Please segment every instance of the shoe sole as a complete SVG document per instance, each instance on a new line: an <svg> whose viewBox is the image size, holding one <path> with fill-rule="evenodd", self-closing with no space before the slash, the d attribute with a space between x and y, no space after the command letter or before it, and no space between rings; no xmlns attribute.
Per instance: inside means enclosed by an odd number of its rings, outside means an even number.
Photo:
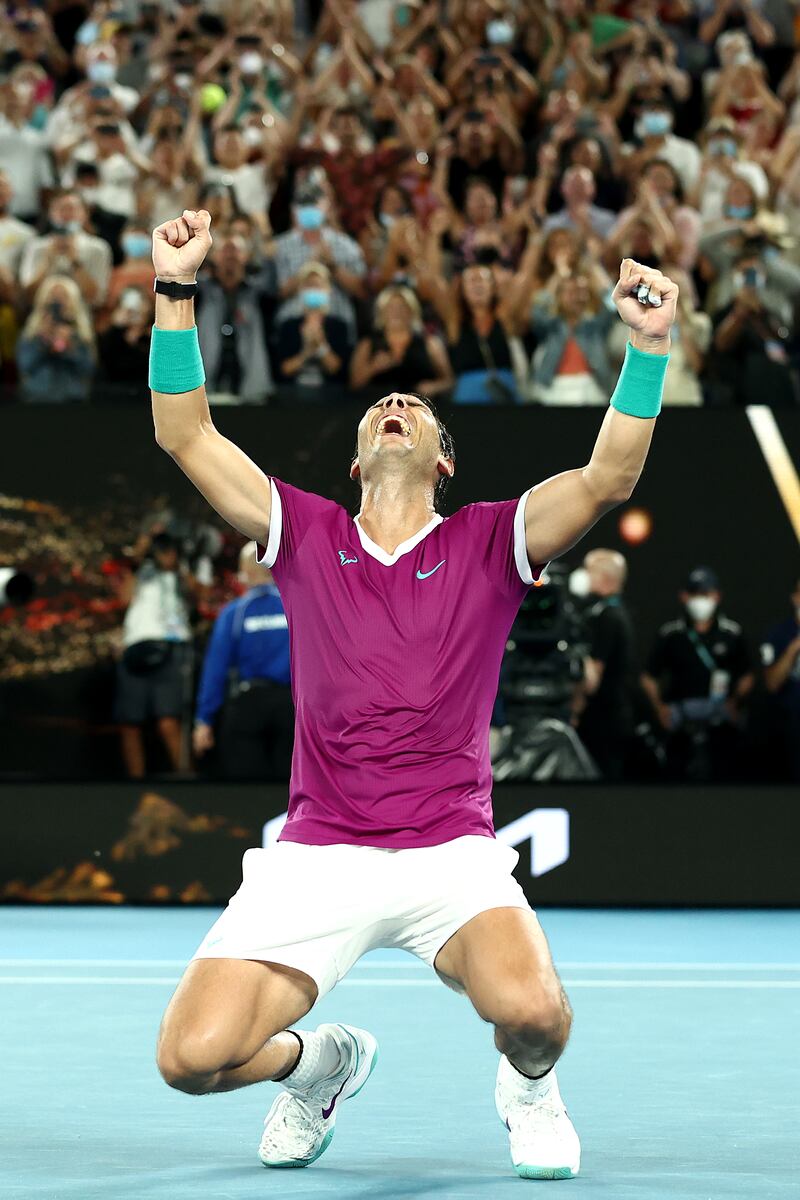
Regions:
<svg viewBox="0 0 800 1200"><path fill-rule="evenodd" d="M260 1159L263 1166L274 1169L301 1168L309 1166L316 1162L328 1148L333 1138L335 1130L335 1124L328 1132L316 1153L307 1159L294 1159L278 1161L267 1161ZM343 1095L342 1100L353 1098L358 1095L368 1081L377 1064L379 1056L378 1045L376 1041L367 1075L361 1084L353 1091ZM350 1038L355 1040L347 1027L342 1025Z"/></svg>
<svg viewBox="0 0 800 1200"><path fill-rule="evenodd" d="M516 1173L522 1178L528 1179L551 1180L574 1178L578 1175L578 1168L564 1167L540 1167L529 1164L520 1164L515 1166Z"/></svg>

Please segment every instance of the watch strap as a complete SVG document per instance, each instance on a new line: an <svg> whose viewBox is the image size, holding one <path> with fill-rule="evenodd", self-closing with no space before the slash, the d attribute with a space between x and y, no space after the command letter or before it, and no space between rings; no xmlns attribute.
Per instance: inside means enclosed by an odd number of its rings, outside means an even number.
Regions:
<svg viewBox="0 0 800 1200"><path fill-rule="evenodd" d="M173 281L160 280L157 276L154 282L154 292L160 295L164 295L174 300L186 300L194 298L197 293L198 287L196 282L186 284Z"/></svg>

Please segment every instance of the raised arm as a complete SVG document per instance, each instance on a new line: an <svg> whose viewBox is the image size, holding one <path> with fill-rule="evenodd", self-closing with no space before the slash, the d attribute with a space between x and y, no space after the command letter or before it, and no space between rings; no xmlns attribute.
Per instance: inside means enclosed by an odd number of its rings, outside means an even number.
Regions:
<svg viewBox="0 0 800 1200"><path fill-rule="evenodd" d="M541 564L566 552L608 511L629 498L644 466L659 406L670 342L669 331L675 319L678 287L659 272L625 258L613 296L620 315L631 331L625 364L588 464L583 468L562 473L533 488L526 502L525 516L527 552L532 564ZM644 304L636 298L643 284L649 289Z"/></svg>
<svg viewBox="0 0 800 1200"><path fill-rule="evenodd" d="M268 477L234 444L217 431L211 419L196 334L193 299L173 299L156 294L156 321L151 345L150 380L156 441L173 459L213 507L230 524L249 539L267 545L272 493ZM153 261L157 279L182 284L194 283L196 274L212 244L209 212L185 210L181 217L157 227L153 235Z"/></svg>

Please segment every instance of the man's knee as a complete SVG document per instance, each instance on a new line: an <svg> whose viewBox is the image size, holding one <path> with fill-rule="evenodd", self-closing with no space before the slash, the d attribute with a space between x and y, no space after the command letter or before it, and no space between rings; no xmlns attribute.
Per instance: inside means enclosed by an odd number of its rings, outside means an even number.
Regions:
<svg viewBox="0 0 800 1200"><path fill-rule="evenodd" d="M161 1037L157 1050L157 1064L161 1076L170 1087L192 1094L203 1094L213 1089L214 1079L218 1072L231 1065L229 1060L230 1054L226 1041L215 1029L190 1030L177 1037Z"/></svg>
<svg viewBox="0 0 800 1200"><path fill-rule="evenodd" d="M539 1047L548 1046L559 1053L565 1046L571 1026L571 1008L559 984L545 988L541 986L524 986L516 983L505 988L499 988L486 1014L480 1013L484 1018L494 1024L499 1036L519 1044Z"/></svg>

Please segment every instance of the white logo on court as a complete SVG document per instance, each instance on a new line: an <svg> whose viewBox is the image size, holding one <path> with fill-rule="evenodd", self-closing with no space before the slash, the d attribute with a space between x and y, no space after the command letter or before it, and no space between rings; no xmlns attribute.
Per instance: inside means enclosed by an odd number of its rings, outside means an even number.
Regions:
<svg viewBox="0 0 800 1200"><path fill-rule="evenodd" d="M515 847L531 840L530 870L533 877L538 877L564 864L569 858L570 819L567 810L560 808L537 808L495 832L497 839L505 844ZM267 849L276 843L285 824L288 813L284 812L264 823L262 834L262 846Z"/></svg>

